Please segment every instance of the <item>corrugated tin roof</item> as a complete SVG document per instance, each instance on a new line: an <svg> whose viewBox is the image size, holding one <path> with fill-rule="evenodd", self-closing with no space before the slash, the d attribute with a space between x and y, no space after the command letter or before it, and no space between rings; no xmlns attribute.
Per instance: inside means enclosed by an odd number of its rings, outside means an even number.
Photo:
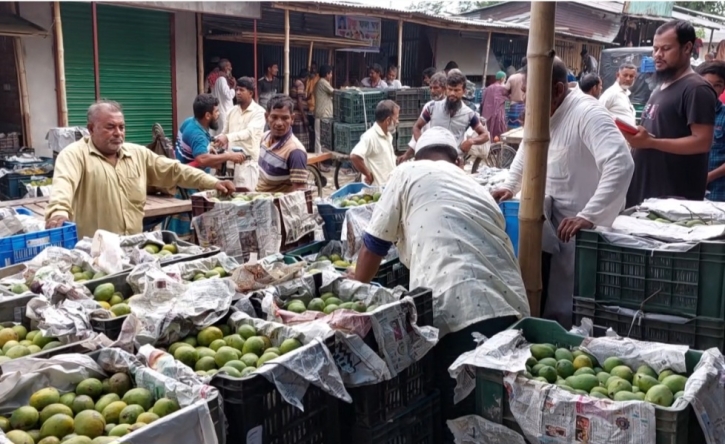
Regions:
<svg viewBox="0 0 725 444"><path fill-rule="evenodd" d="M690 9L674 4L674 10L679 12L683 12L694 16L709 19L718 23L725 23L725 19L721 16L716 15Z"/></svg>
<svg viewBox="0 0 725 444"><path fill-rule="evenodd" d="M712 22L712 21L683 12L677 11L672 11L672 19L685 20L691 22L693 26L703 28L719 30L725 27L725 26L719 23Z"/></svg>
<svg viewBox="0 0 725 444"><path fill-rule="evenodd" d="M617 14L621 14L624 10L625 2L623 1L604 1L570 0L571 2L587 6L588 7L600 10Z"/></svg>

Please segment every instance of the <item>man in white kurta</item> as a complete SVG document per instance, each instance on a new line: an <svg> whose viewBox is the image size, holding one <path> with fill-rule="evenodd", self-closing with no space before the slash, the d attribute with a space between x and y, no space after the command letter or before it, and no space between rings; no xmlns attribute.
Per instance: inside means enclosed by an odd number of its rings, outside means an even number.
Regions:
<svg viewBox="0 0 725 444"><path fill-rule="evenodd" d="M435 73L430 79L429 83L431 100L436 101L445 99L445 95L447 83L447 78L445 72L440 71ZM411 134L411 138L408 145L411 149L415 149L416 141L414 135ZM430 127L430 123L427 123L420 131L425 132Z"/></svg>
<svg viewBox="0 0 725 444"><path fill-rule="evenodd" d="M259 170L258 163L260 152L260 146L266 122L265 109L254 101L254 79L250 77L242 77L237 81L236 90L237 104L227 114L222 132L217 138L223 146L233 150L241 150L247 157L244 163L234 165L234 180L235 186L255 190L259 179Z"/></svg>
<svg viewBox="0 0 725 444"><path fill-rule="evenodd" d="M233 106L233 100L235 96L235 92L233 88L230 87L226 77L231 76L232 68L231 62L225 58L219 61L219 70L221 71L222 75L215 80L213 84L210 85L212 95L219 100L219 109L220 113L219 120L219 129L224 128L226 117Z"/></svg>
<svg viewBox="0 0 725 444"><path fill-rule="evenodd" d="M636 117L635 110L629 98L631 93L630 89L636 79L637 67L628 63L620 66L616 75L616 79L615 83L604 91L598 100L609 112L613 117L618 118L632 126L636 126Z"/></svg>
<svg viewBox="0 0 725 444"><path fill-rule="evenodd" d="M575 236L578 231L596 226L610 226L623 208L627 192L634 170L634 164L626 142L605 108L594 98L585 94L579 88L571 89L566 86L566 67L557 57L554 64L554 86L552 96L552 114L550 122L551 141L549 146L546 187L545 193L552 200L551 213L546 216L559 237L558 252L553 251L548 296L543 312L544 317L556 320L565 326L571 325L572 299L574 288L574 270ZM497 200L508 200L520 190L526 146L522 143L510 169L508 178L503 187L491 192Z"/></svg>
<svg viewBox="0 0 725 444"><path fill-rule="evenodd" d="M434 126L427 130L416 143L416 161L398 165L390 178L363 237L364 244L358 258L355 276L360 281L369 282L376 272L381 261L394 242L397 247L401 262L410 269L410 288L424 287L433 289L434 307L434 324L439 330L440 337L456 332L481 321L496 318L529 316L529 306L512 244L505 232L505 221L499 208L491 196L460 167L460 154L457 141L449 130ZM449 158L441 154L441 145L451 154Z"/></svg>
<svg viewBox="0 0 725 444"><path fill-rule="evenodd" d="M399 107L393 100L385 100L378 103L375 113L376 122L362 136L351 152L350 159L357 170L361 173L366 184L377 186L383 186L388 180L396 165L395 151L393 145L393 136L392 132L398 124L399 112Z"/></svg>

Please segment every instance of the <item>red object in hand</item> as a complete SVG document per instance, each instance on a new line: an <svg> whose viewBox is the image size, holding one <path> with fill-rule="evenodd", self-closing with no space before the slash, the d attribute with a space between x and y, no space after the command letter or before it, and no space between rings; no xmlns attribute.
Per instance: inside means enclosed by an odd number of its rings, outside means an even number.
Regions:
<svg viewBox="0 0 725 444"><path fill-rule="evenodd" d="M195 160L191 162L186 165L197 168L200 168L200 165L198 161Z"/></svg>
<svg viewBox="0 0 725 444"><path fill-rule="evenodd" d="M635 135L638 134L639 130L635 127L623 121L618 118L615 118L615 123L618 128L623 132L631 135Z"/></svg>

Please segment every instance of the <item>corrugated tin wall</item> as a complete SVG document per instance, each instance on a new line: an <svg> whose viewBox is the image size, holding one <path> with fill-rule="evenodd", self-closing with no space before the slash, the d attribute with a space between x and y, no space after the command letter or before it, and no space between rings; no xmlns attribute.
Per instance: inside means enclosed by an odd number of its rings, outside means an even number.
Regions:
<svg viewBox="0 0 725 444"><path fill-rule="evenodd" d="M637 2L627 1L624 6L624 13L631 15L640 15L664 17L671 17L673 9L674 3L673 1L635 1Z"/></svg>
<svg viewBox="0 0 725 444"><path fill-rule="evenodd" d="M526 37L519 37L507 35L493 35L491 48L503 69L513 64L517 69L521 67L521 61L526 55L528 40ZM555 41L555 52L574 73L578 73L581 68L581 58L580 54L583 46L586 46L589 53L599 60L603 46L601 45L584 44L580 42L575 42L560 40Z"/></svg>

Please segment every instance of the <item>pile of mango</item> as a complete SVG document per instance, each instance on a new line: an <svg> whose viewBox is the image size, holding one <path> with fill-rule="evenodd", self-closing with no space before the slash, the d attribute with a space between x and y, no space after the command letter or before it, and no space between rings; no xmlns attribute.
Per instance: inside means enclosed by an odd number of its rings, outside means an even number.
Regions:
<svg viewBox="0 0 725 444"><path fill-rule="evenodd" d="M93 271L90 267L84 268L80 266L74 265L71 269L71 273L73 274L75 282L85 282L90 280L99 279L107 276L106 274L100 271Z"/></svg>
<svg viewBox="0 0 725 444"><path fill-rule="evenodd" d="M30 185L35 186L47 186L52 185L52 178L46 178L42 180L34 180L30 182Z"/></svg>
<svg viewBox="0 0 725 444"><path fill-rule="evenodd" d="M178 253L178 248L176 244L166 244L161 247L157 244L149 243L142 246L142 249L149 253L154 257L160 259L171 256Z"/></svg>
<svg viewBox="0 0 725 444"><path fill-rule="evenodd" d="M47 173L47 171L41 168L37 167L28 167L26 168L18 169L13 171L13 173L16 173L22 175L41 175Z"/></svg>
<svg viewBox="0 0 725 444"><path fill-rule="evenodd" d="M74 391L63 393L53 387L46 387L32 394L27 405L18 408L8 417L0 416L0 427L13 444L58 444L62 442L68 444L106 444L114 442L120 437L139 429L180 409L177 401L167 398L154 399L153 393L144 388L132 388L131 378L125 373L117 373L102 381L95 378L89 378L82 381L76 386Z"/></svg>
<svg viewBox="0 0 725 444"><path fill-rule="evenodd" d="M373 194L355 195L349 196L345 199L340 202L338 206L345 208L349 207L366 205L374 202L378 202L381 196L381 192L376 192Z"/></svg>
<svg viewBox="0 0 725 444"><path fill-rule="evenodd" d="M57 338L51 337L44 337L40 331L36 330L28 331L23 325L14 325L16 326L5 328L0 328L0 364L7 361L37 353L43 350L53 349L62 345Z"/></svg>
<svg viewBox="0 0 725 444"><path fill-rule="evenodd" d="M182 279L185 283L189 283L193 281L197 281L215 278L223 278L228 276L227 272L223 267L217 266L211 270L204 272L196 272L183 276Z"/></svg>
<svg viewBox="0 0 725 444"><path fill-rule="evenodd" d="M649 213L647 218L656 222L675 225L685 227L691 228L697 226L714 225L718 224L717 221L708 221L698 218L693 218L686 220L673 221L655 213Z"/></svg>
<svg viewBox="0 0 725 444"><path fill-rule="evenodd" d="M359 301L351 302L344 302L332 292L323 293L319 298L314 298L306 304L302 299L295 298L291 298L284 303L284 309L295 313L303 313L307 311L317 311L329 314L339 309L346 309L358 312L373 312L377 307L377 305L366 306L364 302Z"/></svg>
<svg viewBox="0 0 725 444"><path fill-rule="evenodd" d="M331 254L329 257L321 255L316 258L316 261L330 261L335 267L344 268L348 268L352 267L354 269L357 263L347 261L343 259L340 255L336 254Z"/></svg>
<svg viewBox="0 0 725 444"><path fill-rule="evenodd" d="M579 350L571 351L565 348L557 348L551 344L533 344L530 349L532 357L527 360L525 376L537 380L558 385L562 389L575 393L603 399L611 399L615 401L644 401L664 407L670 407L675 400L684 395L684 389L687 382L687 376L677 374L670 370L664 370L658 374L647 365L640 366L636 371L625 365L621 359L616 357L609 357L600 365L595 357Z"/></svg>
<svg viewBox="0 0 725 444"><path fill-rule="evenodd" d="M232 195L215 197L208 199L215 202L249 202L254 201L259 199L276 198L280 197L284 195L284 193L279 192L274 194L270 193L256 193L253 195L241 193L233 193Z"/></svg>
<svg viewBox="0 0 725 444"><path fill-rule="evenodd" d="M105 283L97 286L93 292L94 299L104 308L112 313L114 317L122 316L130 314L131 312L130 308L121 292L117 292L113 283Z"/></svg>
<svg viewBox="0 0 725 444"><path fill-rule="evenodd" d="M267 336L260 335L252 325L241 325L233 335L230 326L223 324L205 328L196 335L192 335L170 345L168 352L177 360L191 368L198 374L202 376L212 376L220 371L224 371L230 376L239 378L248 376L261 366L268 361L290 352L302 346L299 340L292 338L282 341L278 347L273 347L271 341Z"/></svg>

